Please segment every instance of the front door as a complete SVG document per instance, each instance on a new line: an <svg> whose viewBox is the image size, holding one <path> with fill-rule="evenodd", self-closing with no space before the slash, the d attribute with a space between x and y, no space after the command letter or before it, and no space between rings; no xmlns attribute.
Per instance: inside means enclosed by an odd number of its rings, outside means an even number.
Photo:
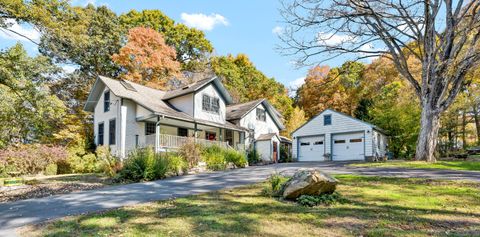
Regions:
<svg viewBox="0 0 480 237"><path fill-rule="evenodd" d="M277 147L278 145L276 141L274 141L273 144L273 160L276 164L278 161L278 154L277 149L278 151Z"/></svg>
<svg viewBox="0 0 480 237"><path fill-rule="evenodd" d="M206 134L205 139L208 140L212 141L216 140L216 133L212 132L207 132L209 131L205 132L205 136Z"/></svg>

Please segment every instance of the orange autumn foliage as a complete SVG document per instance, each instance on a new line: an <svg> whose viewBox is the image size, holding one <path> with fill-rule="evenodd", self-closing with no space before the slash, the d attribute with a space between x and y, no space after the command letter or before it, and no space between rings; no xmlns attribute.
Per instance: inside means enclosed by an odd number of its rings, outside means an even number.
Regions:
<svg viewBox="0 0 480 237"><path fill-rule="evenodd" d="M176 59L176 52L174 48L166 44L163 36L158 32L150 28L140 27L136 27L129 30L128 39L127 44L120 49L119 53L112 56L112 60L123 67L125 71L121 76L122 79L128 80L158 89L166 89L168 81L172 78L180 75L181 64Z"/></svg>

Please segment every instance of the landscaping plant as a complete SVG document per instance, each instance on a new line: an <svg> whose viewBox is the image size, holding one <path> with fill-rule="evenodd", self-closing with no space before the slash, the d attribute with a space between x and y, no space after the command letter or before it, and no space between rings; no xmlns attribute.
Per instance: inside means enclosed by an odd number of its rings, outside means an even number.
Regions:
<svg viewBox="0 0 480 237"><path fill-rule="evenodd" d="M253 148L249 149L247 156L248 160L248 163L251 165L259 163L260 161L261 160L259 155L257 151Z"/></svg>
<svg viewBox="0 0 480 237"><path fill-rule="evenodd" d="M179 155L185 159L187 163L189 168L192 168L198 165L199 160L200 162L202 151L202 147L199 143L195 143L195 139L192 137L188 137L186 143L181 146L178 152Z"/></svg>
<svg viewBox="0 0 480 237"><path fill-rule="evenodd" d="M17 172L20 174L27 174L31 175L41 173L45 171L46 167L50 164L54 164L60 161L65 160L67 156L67 152L65 148L60 146L54 146L39 144L20 144L18 145L12 145L3 150L0 151L0 164L5 167L10 167L8 172Z"/></svg>
<svg viewBox="0 0 480 237"><path fill-rule="evenodd" d="M207 166L208 169L217 171L218 170L225 170L227 167L227 163L225 155L223 150L220 146L214 145L205 148L202 153L202 159L206 162Z"/></svg>
<svg viewBox="0 0 480 237"><path fill-rule="evenodd" d="M225 158L227 163L232 163L235 167L240 168L245 168L248 163L246 155L242 152L232 149L225 149L224 154Z"/></svg>
<svg viewBox="0 0 480 237"><path fill-rule="evenodd" d="M181 156L179 154L173 153L169 153L167 154L168 164L168 170L177 176L181 174L186 174L188 171L188 164L186 160Z"/></svg>
<svg viewBox="0 0 480 237"><path fill-rule="evenodd" d="M120 169L121 167L121 163L118 157L115 156L111 154L110 149L106 146L99 146L96 151L98 160L99 160L99 164L98 171L102 172L108 176L111 177L115 176ZM90 157L90 159L94 159L94 157Z"/></svg>
<svg viewBox="0 0 480 237"><path fill-rule="evenodd" d="M341 196L338 192L335 192L331 194L324 194L316 196L308 195L303 195L298 198L297 197L297 202L302 205L311 207L319 205L328 205L326 206L332 205L338 203L345 203L346 199Z"/></svg>

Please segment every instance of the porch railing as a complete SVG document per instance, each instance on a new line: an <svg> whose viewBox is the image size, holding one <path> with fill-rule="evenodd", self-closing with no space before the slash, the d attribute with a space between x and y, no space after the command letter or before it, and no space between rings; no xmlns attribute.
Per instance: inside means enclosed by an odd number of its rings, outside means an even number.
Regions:
<svg viewBox="0 0 480 237"><path fill-rule="evenodd" d="M204 146L209 146L216 145L227 148L231 148L231 146L226 142L218 141L214 141L203 139L187 137L178 136L165 134L161 134L159 135L160 143L160 148L175 148L173 149L179 148L188 142L189 139L194 139L195 142ZM155 134L150 134L152 135L146 135L145 140L145 144L141 144L141 146L145 147L150 146L154 147L155 145Z"/></svg>

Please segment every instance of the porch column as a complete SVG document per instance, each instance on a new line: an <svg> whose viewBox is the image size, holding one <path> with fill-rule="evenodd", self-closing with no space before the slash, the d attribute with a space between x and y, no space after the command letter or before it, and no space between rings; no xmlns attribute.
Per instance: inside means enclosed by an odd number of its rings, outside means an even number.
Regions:
<svg viewBox="0 0 480 237"><path fill-rule="evenodd" d="M219 128L219 141L222 141L223 142L222 128Z"/></svg>
<svg viewBox="0 0 480 237"><path fill-rule="evenodd" d="M159 152L160 148L160 116L157 116L157 119L155 131L155 152Z"/></svg>
<svg viewBox="0 0 480 237"><path fill-rule="evenodd" d="M119 121L120 129L119 133L120 137L119 148L119 155L121 159L124 159L126 156L126 132L127 108L124 104L123 106L123 99L122 99L120 107L120 117Z"/></svg>

